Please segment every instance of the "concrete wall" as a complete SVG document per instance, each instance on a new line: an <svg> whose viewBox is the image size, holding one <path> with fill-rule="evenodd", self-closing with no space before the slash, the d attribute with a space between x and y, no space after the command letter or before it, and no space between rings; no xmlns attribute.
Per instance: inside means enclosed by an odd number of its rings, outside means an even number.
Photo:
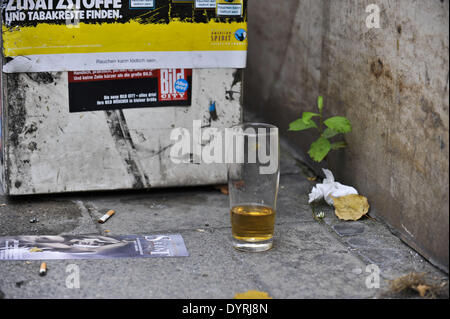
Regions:
<svg viewBox="0 0 450 319"><path fill-rule="evenodd" d="M281 1L251 0L249 4L249 58L246 72L245 105L281 128L293 143L307 151L313 136L297 132L287 133L288 123L301 116L302 112L315 110L316 100L319 94L324 96L327 115L345 115L353 123L353 132L346 136L349 147L328 157L327 162L341 182L353 185L368 198L372 206L371 212L392 226L405 241L427 258L448 272L449 258L449 24L449 0L443 0L372 0L368 1L356 0L285 0ZM365 10L370 3L376 3L381 8L380 29L368 29L365 22L368 15Z"/></svg>

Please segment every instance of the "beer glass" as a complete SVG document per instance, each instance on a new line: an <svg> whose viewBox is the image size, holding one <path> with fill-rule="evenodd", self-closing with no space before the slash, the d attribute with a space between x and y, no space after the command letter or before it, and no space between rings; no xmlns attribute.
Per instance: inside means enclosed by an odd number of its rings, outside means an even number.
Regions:
<svg viewBox="0 0 450 319"><path fill-rule="evenodd" d="M228 160L228 179L233 243L233 247L240 251L255 252L265 251L272 248L276 210L276 205L279 183L280 170L279 157L279 135L278 128L269 124L255 123L245 123L232 128L226 143L227 151L233 148L234 152L231 160Z"/></svg>

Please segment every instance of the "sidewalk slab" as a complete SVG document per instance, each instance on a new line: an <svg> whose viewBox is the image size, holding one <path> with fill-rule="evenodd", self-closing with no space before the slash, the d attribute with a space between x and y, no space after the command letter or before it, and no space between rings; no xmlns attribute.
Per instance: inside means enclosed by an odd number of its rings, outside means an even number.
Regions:
<svg viewBox="0 0 450 319"><path fill-rule="evenodd" d="M338 220L332 207L322 204L314 209L326 213L323 221L314 220L312 208L308 203L308 194L315 183L307 179L308 174L315 175L297 161L299 157L283 147L282 167L274 243L274 248L268 252L253 254L240 252L232 249L228 197L213 187L202 187L120 192L88 193L8 198L0 195L0 218L0 236L25 235L87 234L112 235L178 233L183 235L190 257L168 258L97 260L48 260L48 274L44 278L38 275L40 261L0 261L0 296L7 298L231 298L236 294L251 290L261 290L276 298L382 298L388 288L388 281L413 271L424 272L438 282L448 282L448 276L434 267L396 237L380 221L364 218L356 222L345 222ZM380 289L368 289L365 282L370 274L365 267L375 263L380 269ZM67 289L66 282L70 272L66 272L68 265L76 265L80 272L80 289ZM112 208L117 213L104 224L99 224L96 220ZM39 222L29 223L31 218L37 218Z"/></svg>

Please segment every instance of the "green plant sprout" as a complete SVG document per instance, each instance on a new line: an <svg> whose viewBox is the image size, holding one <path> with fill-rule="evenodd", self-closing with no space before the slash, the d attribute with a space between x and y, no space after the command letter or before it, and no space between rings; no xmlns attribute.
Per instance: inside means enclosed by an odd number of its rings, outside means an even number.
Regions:
<svg viewBox="0 0 450 319"><path fill-rule="evenodd" d="M317 129L320 136L316 141L312 143L308 153L313 160L320 163L328 154L331 150L335 150L347 147L347 143L342 141L331 143L330 139L340 134L344 134L352 131L352 127L350 122L346 117L340 116L331 117L325 120L323 118L323 96L318 96L318 107L319 113L307 112L303 112L302 117L291 123L290 124L289 131L301 131L313 128L313 129ZM312 119L318 117L319 121L319 125Z"/></svg>

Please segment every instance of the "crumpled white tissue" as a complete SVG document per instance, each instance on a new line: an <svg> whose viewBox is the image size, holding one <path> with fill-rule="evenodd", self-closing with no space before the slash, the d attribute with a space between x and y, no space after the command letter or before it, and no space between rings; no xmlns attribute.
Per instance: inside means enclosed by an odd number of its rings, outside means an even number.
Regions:
<svg viewBox="0 0 450 319"><path fill-rule="evenodd" d="M352 187L340 184L339 182L335 182L334 176L330 170L326 169L322 169L326 177L322 184L318 184L314 187L309 195L309 204L317 200L324 198L329 205L333 205L333 201L331 197L332 196L337 198L338 197L344 196L352 194L358 194L357 190Z"/></svg>

